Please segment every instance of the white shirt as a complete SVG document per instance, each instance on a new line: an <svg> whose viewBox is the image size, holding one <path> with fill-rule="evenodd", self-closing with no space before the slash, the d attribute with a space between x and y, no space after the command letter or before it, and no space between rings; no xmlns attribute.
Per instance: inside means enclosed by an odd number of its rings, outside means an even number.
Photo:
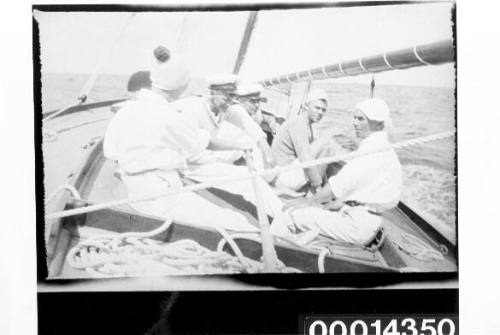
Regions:
<svg viewBox="0 0 500 335"><path fill-rule="evenodd" d="M208 97L190 97L179 100L175 102L176 106L191 117L197 120L199 127L208 131L212 136L216 136L223 122L228 122L243 130L252 140L256 142L262 138L266 138L265 134L258 124L251 118L243 107L237 104L230 106L226 112L215 115L210 109Z"/></svg>
<svg viewBox="0 0 500 335"><path fill-rule="evenodd" d="M354 158L343 167L336 176L329 178L329 184L334 195L341 200L346 201L351 200L362 203L377 209L389 209L395 207L399 201L402 184L402 172L400 162L395 152L392 148L375 154L371 154ZM390 146L386 131L378 131L371 134L361 142L359 147L356 153L369 152Z"/></svg>
<svg viewBox="0 0 500 335"><path fill-rule="evenodd" d="M159 94L152 91L143 89L139 92L137 99L126 104L113 118L107 128L104 139L104 156L117 161L121 169L128 173L138 173L149 170L156 169L170 170L184 167L189 158L198 154L206 149L210 138L208 133L198 128L195 121L179 111Z"/></svg>

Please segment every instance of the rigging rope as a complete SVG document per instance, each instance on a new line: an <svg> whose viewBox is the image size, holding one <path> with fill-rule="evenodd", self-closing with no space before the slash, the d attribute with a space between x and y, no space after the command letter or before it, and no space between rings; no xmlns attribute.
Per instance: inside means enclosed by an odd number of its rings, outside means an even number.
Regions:
<svg viewBox="0 0 500 335"><path fill-rule="evenodd" d="M76 245L68 252L67 259L69 265L76 269L84 270L94 277L144 276L208 274L253 273L263 272L264 264L244 256L231 235L221 228L213 227L223 236L215 252L192 240L187 239L166 243L150 238L165 231L172 225L172 220L166 220L161 226L149 232L131 232L119 234L109 234L92 237ZM296 269L286 267L282 262L278 261L277 272L300 272ZM223 250L223 246L227 243L230 245L235 255L233 256Z"/></svg>
<svg viewBox="0 0 500 335"><path fill-rule="evenodd" d="M181 187L172 188L159 194L154 194L146 196L134 197L130 197L118 200L92 205L85 207L56 212L46 215L46 219L52 219L87 213L107 208L143 201L153 200L161 197L170 196L178 193L195 191L233 182L249 179L258 176L269 176L301 168L308 168L313 166L332 163L333 162L346 160L377 153L393 149L399 149L432 141L444 139L455 135L455 130L429 136L403 141L387 147L376 150L361 153L357 152L322 158L293 165L276 167L271 169L265 169L257 171L229 177L215 179L212 181Z"/></svg>
<svg viewBox="0 0 500 335"><path fill-rule="evenodd" d="M80 127L87 125L110 120L110 117L104 117L106 118L101 118L93 120L82 122L72 126L59 129L55 130L51 130L47 129L43 132L43 136L45 141L53 142L53 141L57 140L58 136L58 134Z"/></svg>
<svg viewBox="0 0 500 335"><path fill-rule="evenodd" d="M100 70L105 63L105 61L111 57L114 49L123 35L126 29L129 25L134 17L135 17L136 13L131 13L131 15L126 19L117 36L113 41L111 46L108 51L107 57L101 57L98 63L93 72L79 93L77 97L77 101L69 105L54 113L49 115L42 120L47 121L54 118L59 115L71 108L82 104L85 102L89 93L93 87L99 74Z"/></svg>
<svg viewBox="0 0 500 335"><path fill-rule="evenodd" d="M72 196L78 200L81 200L81 198L78 191L73 185L67 184L65 184L60 186L53 191L50 195L46 197L46 201L45 202L47 203L53 200L54 197L59 193L64 190L67 190L71 192Z"/></svg>
<svg viewBox="0 0 500 335"><path fill-rule="evenodd" d="M356 257L343 253L339 253L328 247L323 243L319 243L314 240L305 244L300 244L293 240L288 238L277 236L273 236L275 241L283 241L297 248L318 253L318 257L317 261L319 273L325 273L325 259L328 255L370 262L377 261L377 258ZM234 234L230 236L234 239L244 239L256 242L260 244L262 243L258 236L252 236L250 232L243 234ZM216 250L221 251L226 243L226 240L221 240ZM346 244L345 248L355 248L361 250L366 250L366 248L362 246L347 246ZM289 267L287 269L292 272L300 272L300 270ZM280 267L282 264L280 261L279 263ZM339 247L339 244L334 246Z"/></svg>

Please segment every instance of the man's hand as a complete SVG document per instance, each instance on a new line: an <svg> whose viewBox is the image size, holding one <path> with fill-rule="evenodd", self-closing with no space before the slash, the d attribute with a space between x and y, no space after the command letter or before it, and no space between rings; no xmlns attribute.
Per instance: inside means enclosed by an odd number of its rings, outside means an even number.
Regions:
<svg viewBox="0 0 500 335"><path fill-rule="evenodd" d="M213 150L217 150L221 151L226 150L239 150L244 151L253 149L253 145L248 141L230 141L223 139L218 138L213 136L210 140L209 144L208 149Z"/></svg>
<svg viewBox="0 0 500 335"><path fill-rule="evenodd" d="M264 167L267 168L273 168L278 165L275 157L271 150L268 151L264 151L263 153Z"/></svg>
<svg viewBox="0 0 500 335"><path fill-rule="evenodd" d="M324 204L323 207L327 210L334 211L338 211L342 208L344 204L343 201L337 200L332 200L334 201L330 201Z"/></svg>
<svg viewBox="0 0 500 335"><path fill-rule="evenodd" d="M313 195L317 194L318 191L321 190L321 185L315 185L317 186L309 185L308 190L306 191L310 192L311 195Z"/></svg>

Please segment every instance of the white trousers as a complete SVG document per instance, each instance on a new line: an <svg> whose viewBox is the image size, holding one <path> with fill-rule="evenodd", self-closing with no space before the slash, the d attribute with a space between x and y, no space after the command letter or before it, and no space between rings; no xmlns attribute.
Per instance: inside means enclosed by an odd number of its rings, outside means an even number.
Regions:
<svg viewBox="0 0 500 335"><path fill-rule="evenodd" d="M276 180L276 186L282 188L287 188L293 191L297 191L305 185L308 181L308 179L303 168L298 168L296 169L280 173ZM289 165L295 166L300 164L300 160L296 159Z"/></svg>
<svg viewBox="0 0 500 335"><path fill-rule="evenodd" d="M224 229L241 232L254 232L259 231L257 227L249 223L247 219L241 214L232 210L218 206L214 204L193 192L187 192L159 198L147 201L132 203L132 207L141 212L166 219L171 218L181 223L185 223L196 226L207 227L217 226ZM136 175L123 175L122 177L128 189L128 193L130 197L138 197L165 192L171 187L182 187L182 181L176 171L154 171Z"/></svg>
<svg viewBox="0 0 500 335"><path fill-rule="evenodd" d="M289 212L293 222L300 228L304 230L315 230L321 234L332 238L336 240L360 245L364 245L370 242L374 237L382 222L382 217L369 213L365 207L361 206L353 207L345 206L339 211L331 211L315 207L299 208Z"/></svg>
<svg viewBox="0 0 500 335"><path fill-rule="evenodd" d="M191 165L189 168L181 170L183 175L198 182L209 182L224 177L228 177L240 175L248 173L248 168L244 166L238 166L222 163L212 163L214 164L196 165ZM261 178L257 176L257 185L260 195L263 199L265 213L274 218L284 217L282 210L283 206L282 202L267 183ZM252 183L250 179L247 179L216 186L216 188L235 194L241 195L246 200L257 206L256 195Z"/></svg>

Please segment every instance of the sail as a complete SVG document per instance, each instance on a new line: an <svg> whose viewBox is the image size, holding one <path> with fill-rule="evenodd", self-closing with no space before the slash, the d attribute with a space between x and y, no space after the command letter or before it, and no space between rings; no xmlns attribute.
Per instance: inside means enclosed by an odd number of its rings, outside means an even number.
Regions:
<svg viewBox="0 0 500 335"><path fill-rule="evenodd" d="M320 8L314 9L261 11L246 61L240 74L247 79L258 81L286 74L351 60L357 60L361 57L381 54L385 52L409 48L443 40L453 40L452 4L437 3L435 4L419 4ZM425 84L433 77L438 86L448 86L449 79L454 80L453 65L436 68L428 67L409 71L418 75L394 74L383 74L379 79L383 82ZM360 78L343 80L347 82L360 82ZM365 76L361 81L369 82L371 76ZM414 77L412 80L406 77Z"/></svg>
<svg viewBox="0 0 500 335"><path fill-rule="evenodd" d="M55 73L64 74L91 74L97 71L99 75L113 75L126 77L137 71L150 69L153 62L152 50L159 45L166 46L183 59L190 69L192 76L196 79L203 79L214 74L232 72L238 55L238 50L249 12L138 12L133 14L124 12L51 12L35 11L34 16L39 25L40 37L40 52L42 75Z"/></svg>
<svg viewBox="0 0 500 335"><path fill-rule="evenodd" d="M249 13L244 11L137 12L132 20L124 27L131 13L115 12L46 12L36 11L35 16L40 25L42 72L91 73L104 56L108 58L103 64L101 73L128 74L150 66L152 49L161 44L180 52L195 77L204 77L216 73L233 71ZM248 50L240 72L242 80L253 81L361 57L452 38L451 4L436 3L380 6L336 7L312 9L260 10L248 44ZM108 49L114 45L112 52L108 55Z"/></svg>

